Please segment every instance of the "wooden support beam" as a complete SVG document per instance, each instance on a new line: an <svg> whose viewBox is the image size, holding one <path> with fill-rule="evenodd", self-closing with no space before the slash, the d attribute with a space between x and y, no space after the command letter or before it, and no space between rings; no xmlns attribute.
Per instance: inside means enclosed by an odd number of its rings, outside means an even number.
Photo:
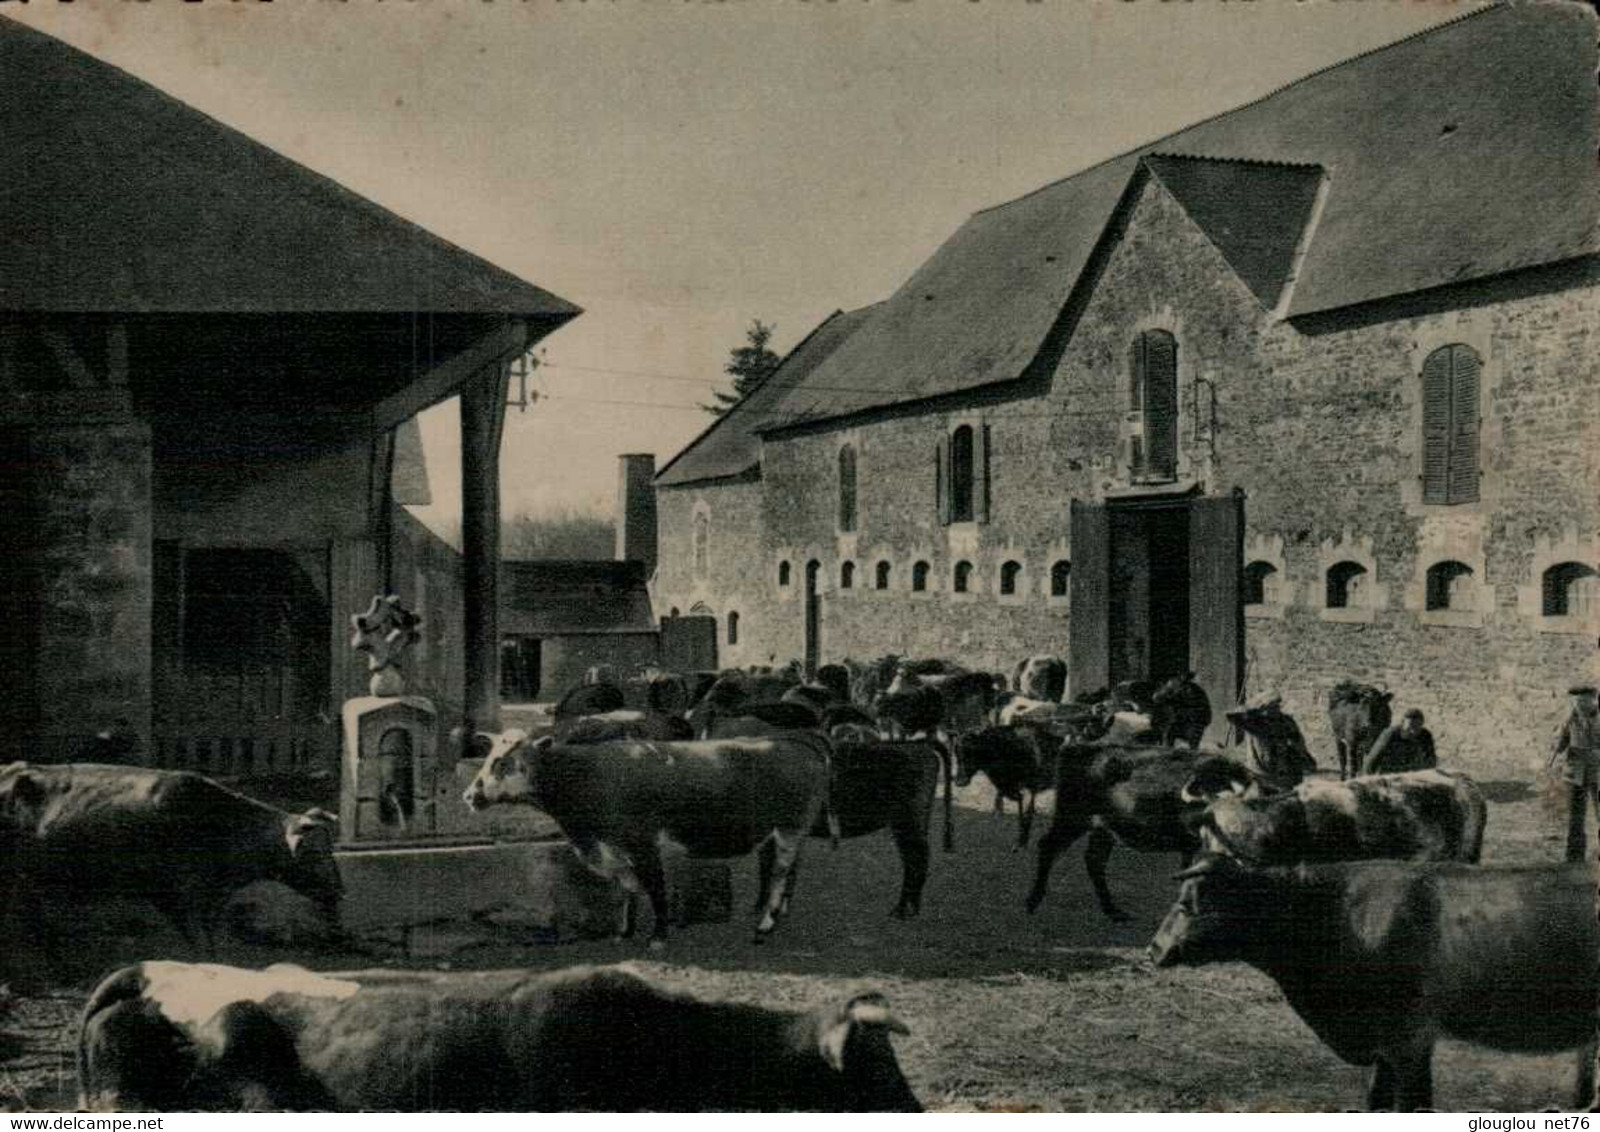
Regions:
<svg viewBox="0 0 1600 1132"><path fill-rule="evenodd" d="M509 370L503 361L486 367L459 388L462 476L462 542L464 582L463 605L465 686L463 699L467 737L480 730L499 731L499 609L500 529L499 440L503 424Z"/></svg>
<svg viewBox="0 0 1600 1132"><path fill-rule="evenodd" d="M420 412L458 392L473 376L486 368L495 367L519 355L527 348L528 332L526 324L519 320L505 323L467 349L455 355L376 405L373 410L372 429L374 433L391 429Z"/></svg>

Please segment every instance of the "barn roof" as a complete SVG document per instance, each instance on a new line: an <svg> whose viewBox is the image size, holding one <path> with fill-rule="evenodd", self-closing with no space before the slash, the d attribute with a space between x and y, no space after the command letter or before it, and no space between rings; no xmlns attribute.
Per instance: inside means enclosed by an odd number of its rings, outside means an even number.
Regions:
<svg viewBox="0 0 1600 1132"><path fill-rule="evenodd" d="M1229 188L1279 197L1281 230L1288 231L1312 184L1308 174L1287 173L1274 185L1258 165L1248 172L1224 168L1224 159L1324 168L1330 181L1289 297L1288 318L1330 310L1600 252L1600 194L1596 194L1596 18L1587 6L1564 2L1496 4L1306 76L1271 94L973 216L769 415L768 428L960 392L1019 378L1040 350L1144 157L1160 154L1150 166L1208 232L1234 232L1218 246L1259 295L1283 273L1283 234L1259 247L1240 231Z"/></svg>
<svg viewBox="0 0 1600 1132"><path fill-rule="evenodd" d="M1238 276L1269 311L1275 307L1291 275L1295 254L1310 220L1324 170L1316 166L1158 155L1149 155L1142 162L1214 244Z"/></svg>
<svg viewBox="0 0 1600 1132"><path fill-rule="evenodd" d="M15 21L0 18L0 247L0 311L437 313L570 318L579 308L461 249L110 65Z"/></svg>
<svg viewBox="0 0 1600 1132"><path fill-rule="evenodd" d="M657 486L672 486L742 475L759 466L760 441L756 431L787 392L793 389L844 342L866 319L876 307L870 306L847 312L834 312L786 355L779 367L759 387L717 419L660 471L656 479Z"/></svg>
<svg viewBox="0 0 1600 1132"><path fill-rule="evenodd" d="M635 561L585 560L522 560L501 562L500 624L502 632L536 636L555 636L646 633L656 630L643 563Z"/></svg>

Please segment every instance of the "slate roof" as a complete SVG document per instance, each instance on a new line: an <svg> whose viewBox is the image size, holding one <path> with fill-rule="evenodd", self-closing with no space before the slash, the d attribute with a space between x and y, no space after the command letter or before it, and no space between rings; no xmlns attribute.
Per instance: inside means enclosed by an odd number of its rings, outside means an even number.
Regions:
<svg viewBox="0 0 1600 1132"><path fill-rule="evenodd" d="M839 416L1015 380L1023 374L1077 285L1091 254L1145 156L1161 154L1151 169L1167 171L1209 232L1237 230L1236 214L1216 195L1223 158L1324 168L1330 182L1287 306L1291 318L1600 252L1600 194L1596 190L1596 31L1594 11L1582 4L1558 2L1495 4L1307 76L1261 98L972 217L769 415L768 427ZM1224 251L1253 289L1270 290L1288 240L1281 235L1263 242L1229 237ZM1308 177L1286 174L1282 188L1292 204L1308 186ZM1215 159L1211 167L1177 165L1182 156ZM1259 189L1263 174L1243 173Z"/></svg>
<svg viewBox="0 0 1600 1132"><path fill-rule="evenodd" d="M656 630L643 564L635 561L583 560L525 560L501 562L500 626L503 633L543 636L650 633Z"/></svg>
<svg viewBox="0 0 1600 1132"><path fill-rule="evenodd" d="M430 233L105 62L18 23L0 16L0 311L437 313L568 318L579 308Z"/></svg>
<svg viewBox="0 0 1600 1132"><path fill-rule="evenodd" d="M1318 166L1277 164L1150 154L1142 162L1204 232L1265 309L1274 309L1292 272L1296 252L1308 227L1324 172Z"/></svg>
<svg viewBox="0 0 1600 1132"><path fill-rule="evenodd" d="M771 409L866 321L875 307L871 305L848 312L834 312L786 355L779 367L764 383L710 425L659 472L655 481L658 486L672 486L742 475L759 466L760 440L755 431L765 422Z"/></svg>

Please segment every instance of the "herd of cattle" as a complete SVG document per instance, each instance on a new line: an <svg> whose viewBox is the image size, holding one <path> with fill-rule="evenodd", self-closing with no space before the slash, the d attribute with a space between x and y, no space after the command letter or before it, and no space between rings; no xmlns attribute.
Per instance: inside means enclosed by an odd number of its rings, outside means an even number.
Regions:
<svg viewBox="0 0 1600 1132"><path fill-rule="evenodd" d="M1042 905L1054 859L1079 839L1102 914L1125 921L1105 880L1113 847L1182 854L1181 888L1150 949L1157 966L1246 961L1277 981L1292 1008L1340 1058L1373 1068L1370 1108L1431 1108L1431 1049L1441 1035L1519 1053L1578 1049L1580 1105L1591 1100L1600 981L1600 928L1588 866L1479 867L1488 807L1470 777L1434 768L1350 778L1390 719L1386 692L1344 684L1329 698L1340 776L1319 777L1299 727L1274 698L1262 698L1225 713L1239 751L1203 747L1213 709L1191 675L1064 700L1066 668L1058 658L1029 658L1007 679L941 662L888 658L870 665L824 665L809 682L797 670L647 675L620 681L601 671L555 706L550 733L480 735L481 767L464 794L466 805L533 804L553 818L582 861L629 892L621 935L633 935L642 896L650 907L650 946L664 946L669 920L662 840L671 839L698 858L759 857L755 941L763 941L790 911L804 842L890 831L903 868L894 917L920 913L940 793L944 849L952 849L952 789L982 773L1018 811L1017 850L1031 842L1037 795L1054 791L1052 816L1038 841L1028 911ZM918 1110L888 1038L906 1027L875 994L805 1014L674 996L616 969L474 975L380 971L317 975L289 965L253 970L152 960L110 975L89 997L79 1035L83 1103L117 1108ZM255 880L276 880L314 899L336 920L340 889L329 814L286 814L194 774L81 764L47 767L19 763L0 769L0 836L5 908L110 890L147 898L197 947L210 947L226 893Z"/></svg>

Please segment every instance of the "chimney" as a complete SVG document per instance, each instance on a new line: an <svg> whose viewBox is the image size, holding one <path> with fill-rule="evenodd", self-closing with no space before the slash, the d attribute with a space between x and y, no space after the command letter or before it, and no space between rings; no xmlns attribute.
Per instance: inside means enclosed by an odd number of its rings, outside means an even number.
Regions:
<svg viewBox="0 0 1600 1132"><path fill-rule="evenodd" d="M653 454L625 454L620 456L616 521L615 559L626 561L637 561L643 563L646 578L653 574L657 560L657 511L654 485L655 459Z"/></svg>

